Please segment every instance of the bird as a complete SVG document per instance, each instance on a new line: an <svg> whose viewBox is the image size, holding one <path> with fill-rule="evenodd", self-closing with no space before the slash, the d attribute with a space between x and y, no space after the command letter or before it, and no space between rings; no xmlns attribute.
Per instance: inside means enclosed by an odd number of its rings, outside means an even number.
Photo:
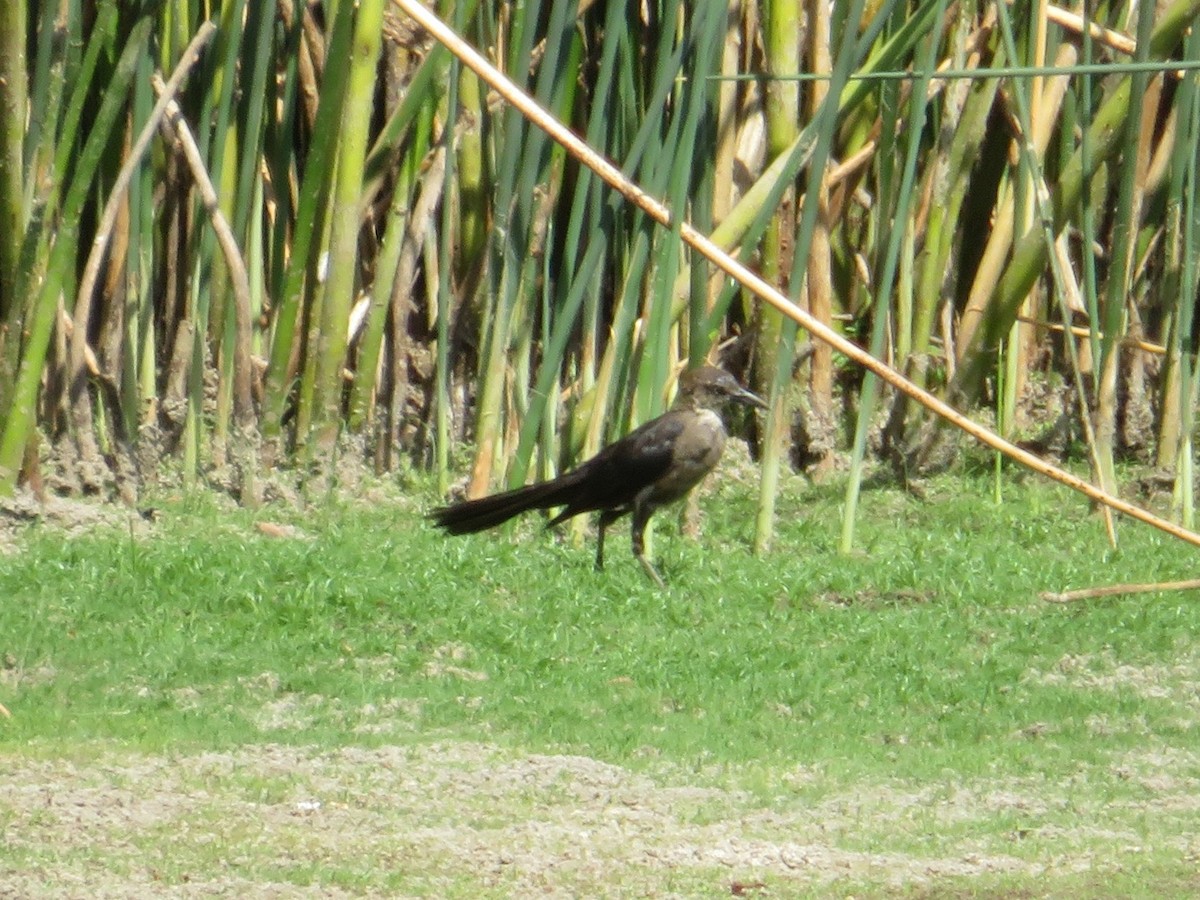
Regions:
<svg viewBox="0 0 1200 900"><path fill-rule="evenodd" d="M768 407L763 400L742 386L729 372L715 366L705 365L687 370L680 376L677 397L671 409L600 450L595 456L556 478L503 492L434 509L428 514L436 525L452 536L488 530L526 511L563 507L548 523L548 528L582 513L599 512L596 561L596 569L603 569L606 528L623 516L632 513L632 552L646 573L662 589L666 584L644 554L644 532L651 515L661 507L679 501L717 465L728 437L721 413L730 402L760 409Z"/></svg>

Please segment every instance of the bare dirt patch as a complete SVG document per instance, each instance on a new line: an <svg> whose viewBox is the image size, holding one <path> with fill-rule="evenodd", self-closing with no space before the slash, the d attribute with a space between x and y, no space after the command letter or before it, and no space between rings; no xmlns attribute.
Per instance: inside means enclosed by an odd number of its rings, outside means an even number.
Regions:
<svg viewBox="0 0 1200 900"><path fill-rule="evenodd" d="M16 553L21 547L20 536L33 524L49 525L57 529L67 538L88 532L98 526L126 526L141 532L147 523L134 510L83 500L53 496L40 500L27 491L18 491L14 496L0 499L0 554Z"/></svg>
<svg viewBox="0 0 1200 900"><path fill-rule="evenodd" d="M877 828L917 832L1045 802L1034 785L938 791L870 790L807 803L766 804L747 791L647 776L581 756L516 755L485 744L445 743L322 751L279 745L254 746L232 753L146 756L106 747L74 760L0 756L6 782L0 805L6 851L0 858L0 897L323 896L363 895L523 896L533 892L555 896L711 896L750 891L786 894L860 883L909 888L986 874L1039 875L1046 865L984 847L972 837L919 852L875 852L857 837ZM1055 865L1090 866L1085 857Z"/></svg>

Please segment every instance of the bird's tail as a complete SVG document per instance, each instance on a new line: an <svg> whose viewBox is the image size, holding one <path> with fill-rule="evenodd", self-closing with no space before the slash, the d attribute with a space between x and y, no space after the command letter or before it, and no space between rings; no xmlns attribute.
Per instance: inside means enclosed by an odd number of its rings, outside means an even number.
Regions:
<svg viewBox="0 0 1200 900"><path fill-rule="evenodd" d="M534 484L505 492L434 509L429 515L436 525L455 535L477 532L496 526L526 511L564 505L569 501L569 494L575 483L573 472L549 481Z"/></svg>

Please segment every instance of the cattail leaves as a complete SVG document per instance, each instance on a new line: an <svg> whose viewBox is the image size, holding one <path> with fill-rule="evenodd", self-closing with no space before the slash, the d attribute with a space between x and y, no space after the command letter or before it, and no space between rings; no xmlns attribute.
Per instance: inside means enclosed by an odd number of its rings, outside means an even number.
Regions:
<svg viewBox="0 0 1200 900"><path fill-rule="evenodd" d="M664 408L681 366L717 355L772 396L772 413L752 435L764 460L755 546L769 547L780 477L793 466L827 477L846 458L852 465L843 544L850 546L858 483L881 454L907 478L945 459L918 405L893 395L883 417L873 407L876 382L824 347L793 356L793 325L754 304L685 244L684 225L697 226L841 333L974 415L999 410L1002 430L1022 438L1022 398L1059 380L1068 434L1094 432L1095 477L1113 491L1123 452L1173 471L1176 514L1191 521L1193 412L1200 376L1194 358L1200 116L1195 28L1200 0L1088 10L1092 24L1043 3L703 3L687 0L626 4L536 2L441 4L453 28L672 213L666 228L629 203L454 59L404 12L410 0L218 4L215 39L178 102L178 119L140 160L133 144L156 102L154 86L206 22L191 4L159 10L101 1L58 9L22 1L0 10L0 491L11 491L37 461L38 434L93 460L89 477L64 480L82 490L121 490L117 459L176 460L186 480L212 479L252 502L271 472L301 481L334 471L348 453L385 472L407 459L434 467L442 489L469 468L469 494L552 474ZM112 242L87 265L106 207ZM1150 360L1132 337L1165 345L1163 360ZM174 136L186 125L196 150L185 158ZM125 164L133 171L125 197L115 194Z"/></svg>

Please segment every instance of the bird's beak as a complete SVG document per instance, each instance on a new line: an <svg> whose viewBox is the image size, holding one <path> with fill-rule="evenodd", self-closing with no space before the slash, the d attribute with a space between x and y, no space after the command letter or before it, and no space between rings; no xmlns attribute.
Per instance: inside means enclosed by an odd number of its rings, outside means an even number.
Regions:
<svg viewBox="0 0 1200 900"><path fill-rule="evenodd" d="M739 386L739 391L731 395L730 399L738 403L764 410L768 409L768 404L757 395L744 388Z"/></svg>

